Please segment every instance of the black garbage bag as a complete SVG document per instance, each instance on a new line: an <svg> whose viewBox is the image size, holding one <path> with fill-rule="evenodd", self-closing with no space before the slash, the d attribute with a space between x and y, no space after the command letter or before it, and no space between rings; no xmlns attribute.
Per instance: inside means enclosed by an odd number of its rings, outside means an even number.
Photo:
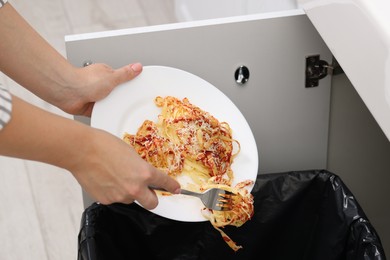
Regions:
<svg viewBox="0 0 390 260"><path fill-rule="evenodd" d="M243 248L235 252L223 241L220 234L208 221L192 223L172 220L153 214L134 203L130 205L116 204L106 206L94 203L83 213L81 228L79 234L79 260L93 260L150 259L168 260L175 259L211 259L216 260L225 259L273 259L295 259L306 260L322 259L326 260L341 259L355 260L364 259L386 260L380 239L353 195L339 177L325 170L263 174L258 176L253 191L255 212L252 219L239 228L230 226L225 227L224 231Z"/></svg>

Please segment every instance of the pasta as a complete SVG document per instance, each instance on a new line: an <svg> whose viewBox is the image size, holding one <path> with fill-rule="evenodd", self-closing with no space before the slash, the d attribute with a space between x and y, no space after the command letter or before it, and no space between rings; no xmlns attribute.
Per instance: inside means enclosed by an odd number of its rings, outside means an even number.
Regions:
<svg viewBox="0 0 390 260"><path fill-rule="evenodd" d="M232 138L232 130L228 123L219 121L209 113L190 103L187 97L181 100L171 96L163 97L157 96L154 101L157 107L161 108L157 123L146 119L135 134L124 133L123 140L133 147L142 158L174 178L183 175L189 176L194 181L185 188L200 192L213 187L219 187L227 189L235 194L232 209L228 211L214 211L210 209L203 209L202 213L221 234L228 245L236 251L240 248L220 229L227 225L240 226L250 219L253 213L253 196L244 188L254 182L248 180L232 187L233 173L231 166L235 157L240 152L240 143Z"/></svg>
<svg viewBox="0 0 390 260"><path fill-rule="evenodd" d="M231 192L235 194L232 198L232 208L228 211L216 211L205 208L203 210L203 215L208 219L215 229L219 231L225 242L235 251L239 250L243 246L238 246L221 228L228 225L239 227L249 220L250 220L253 215L254 210L253 201L253 195L249 193L245 187L253 184L253 180L247 180L239 183L233 187L227 185L214 183L212 177L208 184L203 187L203 189L217 188L221 188Z"/></svg>

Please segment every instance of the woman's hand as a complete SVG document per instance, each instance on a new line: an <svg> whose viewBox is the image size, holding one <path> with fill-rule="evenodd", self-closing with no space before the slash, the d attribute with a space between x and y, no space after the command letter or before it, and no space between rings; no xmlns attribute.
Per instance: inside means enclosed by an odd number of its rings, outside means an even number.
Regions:
<svg viewBox="0 0 390 260"><path fill-rule="evenodd" d="M118 69L113 69L105 64L93 64L83 68L76 69L76 75L78 76L73 77L74 83L70 83L66 88L61 88L57 94L58 96L52 99L52 103L69 114L90 116L95 102L100 100L107 96L116 86L132 79L142 72L142 65L139 63L135 63L124 66Z"/></svg>
<svg viewBox="0 0 390 260"><path fill-rule="evenodd" d="M160 187L173 193L179 193L180 186L179 183L165 173L161 172L141 158L132 147L121 140L103 131L95 130L84 142L88 149L84 151L84 155L73 161L73 166L69 167L70 170L86 192L102 204L109 204L114 202L131 203L136 200L144 207L148 209L152 209L156 207L158 203L157 197L154 191L148 188L151 186Z"/></svg>

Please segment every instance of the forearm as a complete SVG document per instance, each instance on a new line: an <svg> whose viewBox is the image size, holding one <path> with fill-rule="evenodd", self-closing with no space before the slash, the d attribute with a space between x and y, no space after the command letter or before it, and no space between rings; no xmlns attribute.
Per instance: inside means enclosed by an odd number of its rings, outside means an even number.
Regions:
<svg viewBox="0 0 390 260"><path fill-rule="evenodd" d="M58 107L68 113L73 114L90 116L94 103L99 100L105 97L117 86L122 83L132 79L142 72L142 65L138 63L126 65L116 70L105 64L98 63L82 68L78 68L72 65L60 54L52 47L23 19L8 2L0 10L0 70L17 82L44 100Z"/></svg>
<svg viewBox="0 0 390 260"><path fill-rule="evenodd" d="M1 23L0 30L0 70L20 84L41 98L55 105L63 95L62 91L66 91L71 80L77 80L76 68L69 64L66 59L45 41L17 12L9 2L0 9L0 19Z"/></svg>
<svg viewBox="0 0 390 260"><path fill-rule="evenodd" d="M0 155L2 155L24 159L33 160L47 163L71 170L73 165L83 154L83 150L86 149L85 143L89 144L88 139L92 130L91 128L75 121L55 115L29 104L14 96L13 101L12 117L8 124L0 131Z"/></svg>

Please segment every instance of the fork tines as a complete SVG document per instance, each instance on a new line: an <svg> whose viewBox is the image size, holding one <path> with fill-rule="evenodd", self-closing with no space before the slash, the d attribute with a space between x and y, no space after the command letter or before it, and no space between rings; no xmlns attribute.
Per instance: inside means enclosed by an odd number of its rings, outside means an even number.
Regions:
<svg viewBox="0 0 390 260"><path fill-rule="evenodd" d="M219 194L218 202L220 202L216 205L222 208L220 209L226 210L230 210L232 207L232 196L235 195L235 194L228 191L225 191L225 193L219 193L218 196Z"/></svg>

